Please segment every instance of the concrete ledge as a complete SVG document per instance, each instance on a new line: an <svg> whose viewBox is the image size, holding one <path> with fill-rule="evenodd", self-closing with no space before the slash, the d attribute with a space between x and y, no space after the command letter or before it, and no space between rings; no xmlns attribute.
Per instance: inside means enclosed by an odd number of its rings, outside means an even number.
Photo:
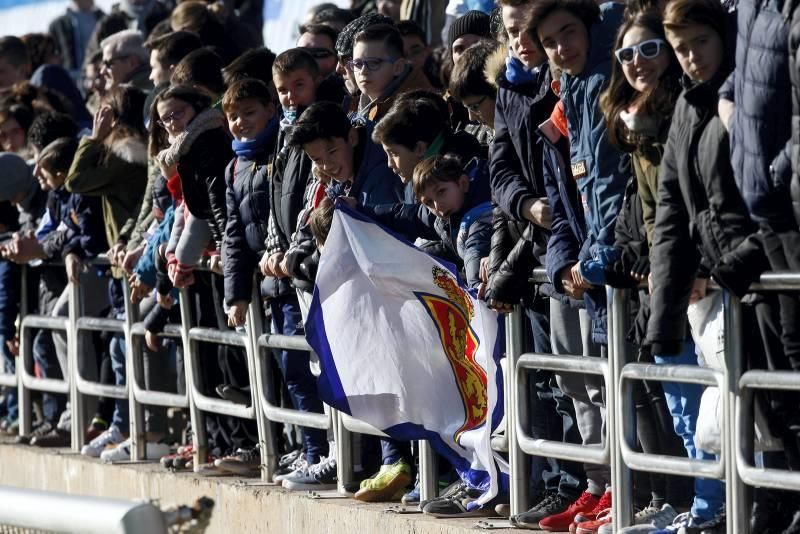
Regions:
<svg viewBox="0 0 800 534"><path fill-rule="evenodd" d="M385 513L386 505L361 503L350 498L312 499L302 494L271 486L247 486L257 480L228 477L199 477L191 473L170 473L154 462L107 465L64 449L48 449L0 443L0 480L4 485L77 494L129 499L159 499L162 508L179 504L188 504L202 496L208 496L216 502L209 533L244 533L335 534L354 532L365 534L459 534L474 533L477 519L438 519L418 514L402 514ZM513 529L503 529L502 532L521 532Z"/></svg>

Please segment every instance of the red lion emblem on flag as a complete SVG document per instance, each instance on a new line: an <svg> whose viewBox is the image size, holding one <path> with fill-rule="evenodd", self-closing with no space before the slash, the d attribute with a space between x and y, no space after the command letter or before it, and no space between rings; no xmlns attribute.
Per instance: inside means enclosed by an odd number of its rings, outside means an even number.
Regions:
<svg viewBox="0 0 800 534"><path fill-rule="evenodd" d="M487 397L487 377L485 371L476 361L476 354L480 343L470 324L474 314L474 308L470 297L456 282L451 273L435 265L432 270L434 283L444 291L448 298L425 293L414 293L424 305L436 326L445 353L451 366L464 406L465 420L454 436L454 441L458 444L462 433L480 427L486 420L488 408Z"/></svg>

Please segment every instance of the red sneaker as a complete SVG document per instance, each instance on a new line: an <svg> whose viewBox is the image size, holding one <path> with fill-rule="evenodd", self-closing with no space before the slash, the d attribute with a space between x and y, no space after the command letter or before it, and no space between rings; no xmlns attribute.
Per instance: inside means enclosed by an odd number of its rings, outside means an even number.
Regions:
<svg viewBox="0 0 800 534"><path fill-rule="evenodd" d="M588 521L594 521L598 519L598 515L612 507L612 494L610 491L606 491L600 498L594 509L588 512L577 513L574 519L575 523L580 523ZM572 534L576 532L575 530L571 530Z"/></svg>
<svg viewBox="0 0 800 534"><path fill-rule="evenodd" d="M568 532L574 521L575 516L580 513L587 513L592 511L601 499L587 492L583 492L579 498L574 502L563 512L542 519L539 523L539 528L546 531L555 532Z"/></svg>
<svg viewBox="0 0 800 534"><path fill-rule="evenodd" d="M598 534L600 528L604 525L610 524L612 522L611 509L609 508L603 512L599 513L596 520L577 523L576 534Z"/></svg>

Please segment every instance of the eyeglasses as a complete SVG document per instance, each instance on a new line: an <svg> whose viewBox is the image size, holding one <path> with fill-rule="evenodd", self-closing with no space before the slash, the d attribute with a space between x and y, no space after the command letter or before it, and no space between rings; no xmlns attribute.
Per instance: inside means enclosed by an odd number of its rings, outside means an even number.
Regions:
<svg viewBox="0 0 800 534"><path fill-rule="evenodd" d="M102 66L110 69L116 61L127 59L131 55L122 55L116 57L101 61Z"/></svg>
<svg viewBox="0 0 800 534"><path fill-rule="evenodd" d="M463 103L466 108L471 112L475 114L481 114L480 107L483 103L488 97L484 95L475 102L470 104Z"/></svg>
<svg viewBox="0 0 800 534"><path fill-rule="evenodd" d="M335 52L329 49L321 47L304 47L303 49L316 59L324 59L335 55Z"/></svg>
<svg viewBox="0 0 800 534"><path fill-rule="evenodd" d="M348 61L347 64L348 68L353 71L360 71L365 69L372 72L377 71L385 63L392 64L396 62L398 58L381 58L369 57L371 58L366 58Z"/></svg>
<svg viewBox="0 0 800 534"><path fill-rule="evenodd" d="M615 51L615 55L620 64L627 65L633 62L637 54L644 58L649 59L656 58L660 53L662 48L668 45L663 39L651 39L643 41L637 45L621 48Z"/></svg>
<svg viewBox="0 0 800 534"><path fill-rule="evenodd" d="M162 117L155 122L159 125L164 128L171 126L174 122L183 118L188 107L188 105L178 110L172 112Z"/></svg>

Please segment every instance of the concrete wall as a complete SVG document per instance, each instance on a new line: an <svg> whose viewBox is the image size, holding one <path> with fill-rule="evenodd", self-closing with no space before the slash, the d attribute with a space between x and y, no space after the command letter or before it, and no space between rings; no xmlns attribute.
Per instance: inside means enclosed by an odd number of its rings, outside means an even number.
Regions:
<svg viewBox="0 0 800 534"><path fill-rule="evenodd" d="M152 463L106 465L65 450L46 450L16 445L0 445L0 484L5 485L78 494L130 499L159 499L162 508L179 504L188 504L202 496L208 496L216 502L209 533L332 534L354 533L365 534L464 534L475 531L476 519L436 519L419 514L403 515L384 513L387 505L360 503L352 499L311 499L302 494L289 492L270 486L247 486L247 482L258 482L252 479L218 478L200 478L191 473L171 473Z"/></svg>

